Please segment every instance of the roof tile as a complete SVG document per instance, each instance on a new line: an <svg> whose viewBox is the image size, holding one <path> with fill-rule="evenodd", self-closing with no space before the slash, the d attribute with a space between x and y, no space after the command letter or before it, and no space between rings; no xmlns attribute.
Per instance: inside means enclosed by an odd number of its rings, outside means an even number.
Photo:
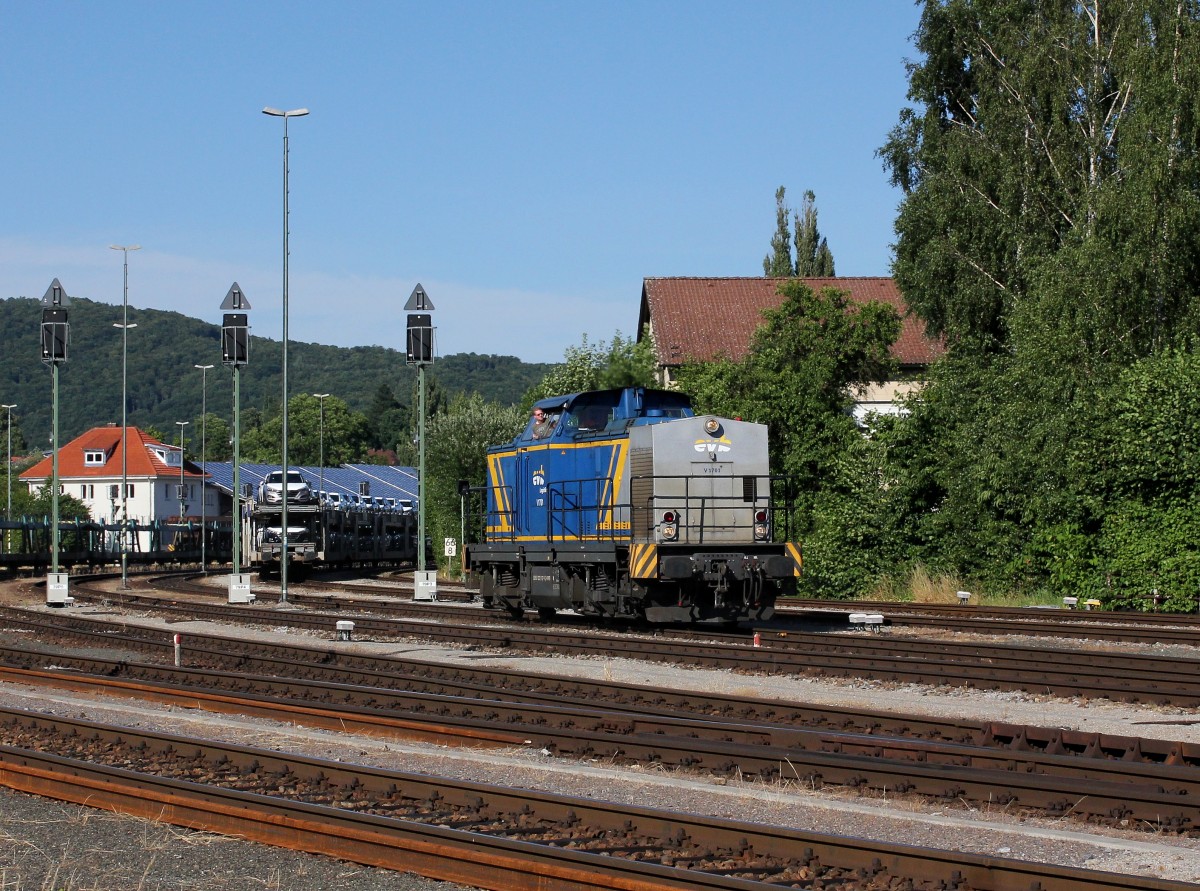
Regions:
<svg viewBox="0 0 1200 891"><path fill-rule="evenodd" d="M676 366L690 360L712 360L722 355L734 361L745 357L754 332L763 322L762 311L780 306L782 299L777 292L785 278L714 278L673 277L644 279L640 327L652 320L658 364L665 366ZM926 366L944 353L943 343L928 336L923 323L912 314L891 277L836 277L800 279L815 291L828 286L847 292L854 303L885 302L896 309L902 320L901 332L892 349L893 357L903 366Z"/></svg>
<svg viewBox="0 0 1200 891"><path fill-rule="evenodd" d="M59 454L59 478L110 478L120 474L122 465L121 428L116 425L92 428L64 445ZM136 427L126 427L130 450L126 461L126 474L131 477L178 477L180 472L159 459L151 447L156 446L173 452L179 447L163 443ZM52 475L52 456L47 456L23 473L19 478L30 481L45 479ZM106 456L103 464L85 464L85 451L102 450ZM188 461L184 470L184 476L200 477L200 469Z"/></svg>

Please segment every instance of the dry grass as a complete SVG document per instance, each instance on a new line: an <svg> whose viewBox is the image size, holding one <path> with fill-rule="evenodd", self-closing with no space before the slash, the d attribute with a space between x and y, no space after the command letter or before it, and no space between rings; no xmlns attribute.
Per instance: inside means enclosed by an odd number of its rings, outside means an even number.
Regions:
<svg viewBox="0 0 1200 891"><path fill-rule="evenodd" d="M898 601L907 601L932 604L941 603L953 604L958 602L957 592L964 589L964 584L961 578L953 574L932 573L923 565L919 564L908 573L907 577L898 579L889 576L882 579L868 595L869 600Z"/></svg>
<svg viewBox="0 0 1200 891"><path fill-rule="evenodd" d="M188 891L200 887L191 881L153 877L163 863L169 876L174 862L180 858L180 847L208 846L236 841L220 834L185 830L156 820L61 804L62 817L41 820L25 819L9 813L0 814L0 891L145 891L164 887L164 883ZM266 891L277 891L285 886L277 870L271 870L253 878ZM250 887L231 875L232 885L205 880L205 888Z"/></svg>
<svg viewBox="0 0 1200 891"><path fill-rule="evenodd" d="M932 572L919 563L904 576L884 576L862 599L874 601L908 602L928 604L959 604L958 591L970 591L969 605L980 605L985 603L989 606L1012 607L1060 606L1060 597L1045 590L1029 591L982 590L979 584L964 579L957 574Z"/></svg>
<svg viewBox="0 0 1200 891"><path fill-rule="evenodd" d="M913 601L920 603L958 603L957 592L963 589L961 579L953 575L936 574L930 575L923 565L918 565L911 573L909 583Z"/></svg>

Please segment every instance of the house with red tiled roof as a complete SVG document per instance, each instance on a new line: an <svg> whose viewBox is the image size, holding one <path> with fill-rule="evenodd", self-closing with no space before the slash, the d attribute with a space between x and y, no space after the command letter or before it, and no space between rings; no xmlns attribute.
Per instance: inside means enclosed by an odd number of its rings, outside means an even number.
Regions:
<svg viewBox="0 0 1200 891"><path fill-rule="evenodd" d="M654 344L659 386L672 387L676 370L686 362L711 361L723 356L736 361L745 357L755 330L763 324L763 312L781 305L778 287L789 279L731 277L709 278L685 277L644 278L638 327L640 341L648 330ZM888 277L801 278L814 292L829 286L848 293L852 303L879 301L895 307L902 320L902 330L892 350L899 372L896 379L883 385L868 385L856 393L855 415L861 418L871 411L886 413L896 411L895 400L918 388L932 362L944 353L943 343L927 334L923 323L911 314L893 278Z"/></svg>
<svg viewBox="0 0 1200 891"><path fill-rule="evenodd" d="M92 429L64 445L59 452L59 491L78 499L87 506L94 520L112 522L119 520L122 504L121 493L123 448L127 442L128 450L124 458L129 518L144 526L157 520L175 522L181 517L179 486L184 486L182 518L196 520L201 518L201 496L206 498L204 513L211 518L217 512L217 495L205 482L206 477L197 466L186 461L180 446L165 444L136 427L127 427L124 444L120 425L111 424ZM47 456L19 476L33 494L49 484L52 475L52 457Z"/></svg>

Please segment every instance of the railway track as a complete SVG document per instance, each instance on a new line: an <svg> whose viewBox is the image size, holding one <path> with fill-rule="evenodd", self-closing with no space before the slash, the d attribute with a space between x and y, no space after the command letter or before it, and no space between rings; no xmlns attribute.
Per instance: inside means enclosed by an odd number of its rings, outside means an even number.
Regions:
<svg viewBox="0 0 1200 891"><path fill-rule="evenodd" d="M729 637L742 637L756 630L765 635L814 629L850 629L849 616L853 613L874 613L884 616L884 626L917 628L970 634L1005 635L1137 643L1200 646L1200 614L1180 614L1111 612L1098 610L1036 609L886 602L801 600L780 602L773 623L758 623ZM339 582L323 584L329 594L291 593L288 598L297 605L335 609L368 609L396 615L453 616L452 608L428 603L412 603L412 582L397 581L393 584L377 581L370 583ZM439 586L438 599L449 603L466 603L476 599L473 591L463 586ZM596 622L569 614L555 616L555 624L594 626ZM512 623L512 618L505 612L480 611L487 620ZM186 578L172 579L170 585L201 594Z"/></svg>
<svg viewBox="0 0 1200 891"><path fill-rule="evenodd" d="M1086 735L1062 735L1060 731L1039 731L1050 736L1044 738L1026 737L1027 731L1036 729L1011 728L1008 737L1004 736L1006 729L997 724L995 741L984 743L989 746L999 743L1020 748L1044 749L1048 746L1053 749L1063 746L1073 750L1077 758L1090 746L1095 751L1106 746L1106 758L1116 758L1133 757L1139 760L1144 759L1149 763L1172 766L1180 764L1188 765L1192 757L1185 747L1172 752L1168 749L1155 752L1138 752L1138 740L1129 740L1133 747L1108 745L1113 741L1093 736L1091 741L1084 740ZM803 706L794 707L776 702L760 703L756 705L740 706L736 698L723 698L716 696L685 694L672 690L656 690L644 689L639 693L640 701L649 703L659 698L660 694L672 697L679 704L678 708L685 711L690 701L696 703L695 712L707 712L725 721L724 714L737 714L738 707L745 707L748 714L754 714L756 710L764 715L782 705L785 711L801 712L810 711L806 719L816 726L851 726L858 722L858 729L864 729L867 734L875 734L874 717L864 713L855 718L843 710L808 710ZM563 706L568 690L574 689L582 703L593 704L608 695L607 689L615 684L585 682L581 683L571 678L545 678L537 698ZM365 662L348 669L348 664L333 662L321 653L328 648L318 642L312 648L315 652L306 657L300 657L294 665L301 672L312 669L321 669L324 662L332 675L341 675L345 680L354 682L354 687L359 680L370 682L366 679L370 672ZM471 684L461 684L458 688L465 695L485 699L497 692L488 693L482 677L493 676L493 687L515 689L525 682L513 672L499 672L489 669L472 672ZM431 676L419 678L420 687L450 689L450 683L463 681L461 666L440 665L437 669L431 669ZM141 642L134 641L132 646L143 648L143 652L156 653L158 658L163 659L169 651L169 632L164 635L162 627L153 630L145 629L146 638ZM913 887L925 887L925 885L912 884L912 880L885 872L876 874L874 878L883 884L867 885L829 885L833 887L885 887L889 890ZM1057 877L1050 877L1052 872L1040 867L1034 867L1034 872L1044 873L1046 880L1040 874L1038 879L1015 885L1023 890L1038 887L1043 890L1056 888ZM133 664L127 659L119 659L107 668L100 666L99 670L115 676L111 680L130 683L134 686L169 686L165 681L147 685L142 681L119 676L116 664ZM1087 884L1086 887L1142 887L1147 880L1134 879L1121 875L1115 882L1104 876L1102 885ZM69 618L73 624L79 613L75 610L67 610L47 612L42 610L42 618L55 625ZM947 735L959 734L971 738L977 729L968 722L942 722L946 727ZM939 731L927 725L940 723L936 719L921 719L926 725L913 727L917 734L927 734L935 738ZM197 635L187 633L184 651L189 659L201 649L196 644ZM959 884L952 875L941 885L933 884L928 887L974 887L965 883ZM130 632L139 632L132 623L117 616L108 616L109 620L125 625ZM613 708L619 712L638 712L637 708L625 701ZM310 708L314 711L318 710L317 706L298 698L293 700L296 707ZM1187 884L1155 883L1151 881L1146 887L1187 887ZM332 626L327 623L316 633L331 636ZM330 695L341 695L341 690L332 682ZM342 706L334 705L328 709L332 717L336 715ZM347 618L346 612L338 611L331 615L335 618ZM231 710L240 710L241 706L230 701ZM213 648L217 650L227 645L217 641ZM67 675L63 665L54 674ZM442 672L442 680L432 676L434 671ZM230 700L236 699L236 695L215 693L214 696L229 695ZM192 695L203 695L202 690L193 689ZM156 665L153 670L159 670L170 666ZM958 855L949 855L950 862L958 859ZM264 650L260 641L256 646L260 650ZM410 675L410 670L406 667L403 674ZM280 610L276 610L276 625L278 618ZM226 672L234 676L240 672ZM734 887L746 887L746 885L730 885ZM958 729L953 728L952 724L959 724ZM305 663L304 659L310 660L311 664ZM343 708L348 713L354 710ZM236 654L226 653L235 658ZM563 684L556 688L553 684ZM446 732L444 728L437 732ZM537 682L530 681L530 686ZM503 746L503 739L498 743ZM883 859L884 865L889 861ZM417 714L414 718L422 717Z"/></svg>
<svg viewBox="0 0 1200 891"><path fill-rule="evenodd" d="M764 635L813 630L851 630L850 614L869 612L884 616L883 626L994 636L1020 636L1148 644L1171 644L1200 647L1200 614L1121 613L1093 610L1003 608L893 602L869 602L799 601L782 603L777 609L775 620L729 634L730 639L745 637L757 630ZM455 607L444 605L470 603L477 598L471 589L461 586L439 586L438 603L413 603L411 582L398 581L393 584L378 581L371 583L342 582L317 584L329 590L327 594L289 592L289 599L294 605L328 609L367 610L385 614L430 618L453 618ZM170 579L168 586L202 596L214 596L211 588L206 592L185 577ZM568 613L555 616L554 625L596 627L596 621ZM514 620L507 612L480 610L476 620L510 625Z"/></svg>
<svg viewBox="0 0 1200 891"><path fill-rule="evenodd" d="M11 647L0 649L0 679L89 689L173 701L192 707L280 716L318 726L474 744L529 746L561 756L665 767L814 788L835 786L948 801L987 803L1118 826L1136 825L1193 835L1200 794L1200 748L1146 740L1078 734L1073 738L1040 728L942 722L910 716L799 708L764 700L694 696L685 704L659 690L593 683L564 697L565 679L554 679L553 693L537 692L538 676L454 669L454 679L422 679L422 675L445 674L447 667L391 658L367 658L327 648L250 644L254 674L248 673L247 642L207 635L188 635L188 669L79 655L71 651L103 647L136 651L155 650L165 662L172 648L159 629L124 626L119 636L103 623L73 618L74 631L66 632L59 619L2 612L5 625L65 642L52 653ZM195 666L241 670L201 670Z"/></svg>
<svg viewBox="0 0 1200 891"><path fill-rule="evenodd" d="M0 710L0 780L16 789L264 842L503 891L611 889L738 889L796 887L870 891L889 889L977 891L1185 891L1188 883L1047 866L1006 859L794 831L778 827L600 803L588 800L364 767L243 747L5 709Z"/></svg>
<svg viewBox="0 0 1200 891"><path fill-rule="evenodd" d="M174 597L93 589L81 582L75 588L77 598L183 618L329 631L341 620L353 618L357 633L393 637L414 636L454 645L550 652L582 656L613 656L750 672L799 674L823 677L869 677L890 682L998 690L1017 690L1046 695L1160 704L1192 708L1200 706L1200 659L1080 650L1065 650L980 641L964 642L857 633L820 633L794 630L760 633L760 646L749 646L749 637L731 638L699 631L665 632L654 635L585 635L518 624L493 627L477 623L448 625L441 615L420 621L358 613L236 606L211 601L211 594L199 600L177 586ZM463 610L473 618L475 610Z"/></svg>
<svg viewBox="0 0 1200 891"><path fill-rule="evenodd" d="M780 601L775 620L723 634L719 628L703 629L704 636L739 642L755 633L775 638L806 631L853 630L848 617L853 613L874 613L883 616L883 627L904 627L989 636L1020 636L1151 644L1171 644L1200 647L1200 614L1112 612L1100 610L1040 609L892 602L805 600ZM455 583L439 583L437 602L414 602L412 580L382 577L370 582L308 579L305 592L289 591L289 603L299 607L365 612L435 621L460 621L459 605L477 601L475 590ZM187 571L173 574L147 573L144 579L156 589L211 601L223 599L226 591L196 582L195 572ZM470 613L473 621L512 627L514 620L506 611L480 610ZM597 621L565 612L554 617L554 626L597 628ZM109 576L82 577L79 581L91 585ZM634 631L636 626L626 622L612 626ZM312 588L323 589L328 593L311 593ZM545 625L531 613L529 619Z"/></svg>
<svg viewBox="0 0 1200 891"><path fill-rule="evenodd" d="M1004 608L963 605L852 601L843 603L815 600L795 600L778 603L776 615L780 622L825 621L835 624L847 624L850 613L872 613L884 616L885 624L966 633L1044 637L1122 642L1200 646L1200 614L1114 612L1099 610Z"/></svg>
<svg viewBox="0 0 1200 891"><path fill-rule="evenodd" d="M980 604L940 603L923 603L907 601L833 601L816 599L786 598L778 601L779 608L789 612L798 611L838 609L857 612L890 612L900 615L959 616L980 619L1019 620L1035 617L1039 620L1061 624L1121 625L1168 627L1190 629L1200 632L1200 611L1188 613L1114 611L1101 609L1041 608L987 606Z"/></svg>

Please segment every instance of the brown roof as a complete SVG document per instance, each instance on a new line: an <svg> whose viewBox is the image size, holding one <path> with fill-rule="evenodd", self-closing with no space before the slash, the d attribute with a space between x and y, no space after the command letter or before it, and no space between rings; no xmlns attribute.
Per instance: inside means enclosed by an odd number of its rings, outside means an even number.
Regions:
<svg viewBox="0 0 1200 891"><path fill-rule="evenodd" d="M91 429L63 446L59 454L59 477L74 478L98 477L109 478L121 475L121 427L113 425ZM126 461L126 474L132 477L179 477L179 469L170 467L158 459L149 446L158 446L170 451L177 451L177 446L165 445L136 427L126 427L130 449ZM52 474L52 456L47 456L19 476L24 480L37 480L49 478ZM84 451L103 450L105 459L102 465L84 464ZM185 462L184 476L200 477L200 470L189 462Z"/></svg>
<svg viewBox="0 0 1200 891"><path fill-rule="evenodd" d="M676 366L690 360L711 360L723 354L730 359L739 360L744 357L754 332L763 322L762 311L777 307L782 301L776 290L786 278L644 278L639 332L652 321L657 360L660 366ZM847 292L854 303L883 302L894 307L902 318L901 334L891 350L900 366L926 366L943 354L943 344L926 336L924 323L911 314L893 279L888 277L801 278L814 292L828 286Z"/></svg>

